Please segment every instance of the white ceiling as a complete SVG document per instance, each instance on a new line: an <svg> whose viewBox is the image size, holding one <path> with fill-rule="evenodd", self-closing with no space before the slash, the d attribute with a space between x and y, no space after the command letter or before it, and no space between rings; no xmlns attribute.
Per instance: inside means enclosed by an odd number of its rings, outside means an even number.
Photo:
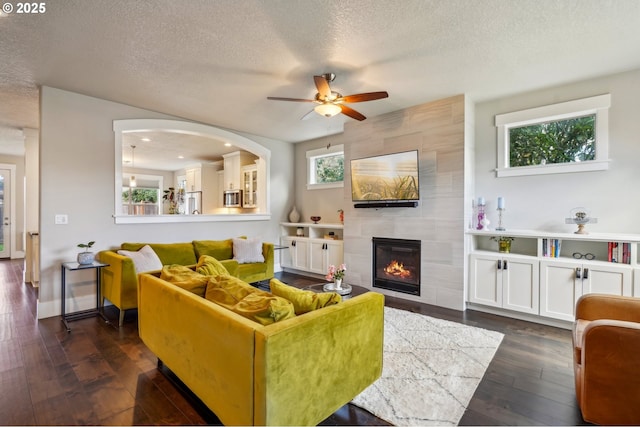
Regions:
<svg viewBox="0 0 640 427"><path fill-rule="evenodd" d="M38 86L45 85L165 113L226 128L285 141L298 142L338 132L350 118L340 115L329 119L315 114L310 120L300 121L314 104L266 100L267 96L310 98L316 93L311 76L328 72L338 74L331 88L345 95L362 92L387 90L390 98L349 105L369 117L461 93L480 101L622 71L640 68L640 0L400 0L396 1L334 0L47 0L45 14L10 14L0 18L0 129L0 146L10 146L14 128L38 128Z"/></svg>

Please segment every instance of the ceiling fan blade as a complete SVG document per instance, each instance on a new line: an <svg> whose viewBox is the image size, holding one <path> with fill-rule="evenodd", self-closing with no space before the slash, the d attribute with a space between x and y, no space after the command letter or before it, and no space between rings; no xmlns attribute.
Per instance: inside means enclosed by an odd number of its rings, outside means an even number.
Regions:
<svg viewBox="0 0 640 427"><path fill-rule="evenodd" d="M341 104L338 106L340 106L342 114L344 114L356 120L361 121L365 120L366 118L365 116L347 106Z"/></svg>
<svg viewBox="0 0 640 427"><path fill-rule="evenodd" d="M352 103L368 101L386 98L390 95L385 91L375 92L363 93L345 96L340 99L344 102Z"/></svg>
<svg viewBox="0 0 640 427"><path fill-rule="evenodd" d="M314 76L314 81L317 89L320 96L320 100L330 99L331 94L331 89L327 80L324 76Z"/></svg>
<svg viewBox="0 0 640 427"><path fill-rule="evenodd" d="M303 116L302 115L301 120L307 120L313 117L316 113L314 109L311 110Z"/></svg>
<svg viewBox="0 0 640 427"><path fill-rule="evenodd" d="M288 101L301 102L315 102L315 100L305 99L292 98L280 97L267 97L268 100Z"/></svg>

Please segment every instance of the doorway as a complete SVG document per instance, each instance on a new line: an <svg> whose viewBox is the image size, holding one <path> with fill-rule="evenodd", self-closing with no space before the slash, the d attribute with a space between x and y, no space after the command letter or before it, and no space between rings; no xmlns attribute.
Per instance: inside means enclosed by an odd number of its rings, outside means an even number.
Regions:
<svg viewBox="0 0 640 427"><path fill-rule="evenodd" d="M0 258L10 258L11 254L11 184L11 171L8 169L0 169L0 218L2 218L1 225L2 229L0 233Z"/></svg>

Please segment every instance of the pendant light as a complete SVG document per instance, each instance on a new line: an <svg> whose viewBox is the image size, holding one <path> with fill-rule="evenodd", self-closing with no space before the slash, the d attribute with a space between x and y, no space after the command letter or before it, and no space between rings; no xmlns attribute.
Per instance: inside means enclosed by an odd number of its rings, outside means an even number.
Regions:
<svg viewBox="0 0 640 427"><path fill-rule="evenodd" d="M130 179L129 180L129 187L137 187L137 183L136 180L135 175L131 175ZM135 166L134 165L134 151L136 147L135 145L131 145L132 151L132 159L131 164L132 170Z"/></svg>

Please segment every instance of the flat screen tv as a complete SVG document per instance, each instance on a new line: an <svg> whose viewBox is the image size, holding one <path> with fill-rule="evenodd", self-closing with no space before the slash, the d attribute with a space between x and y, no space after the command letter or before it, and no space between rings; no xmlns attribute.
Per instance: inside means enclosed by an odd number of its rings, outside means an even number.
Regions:
<svg viewBox="0 0 640 427"><path fill-rule="evenodd" d="M399 202L416 201L420 200L418 150L409 151L351 160L351 189L353 202ZM416 206L417 202L411 205Z"/></svg>

